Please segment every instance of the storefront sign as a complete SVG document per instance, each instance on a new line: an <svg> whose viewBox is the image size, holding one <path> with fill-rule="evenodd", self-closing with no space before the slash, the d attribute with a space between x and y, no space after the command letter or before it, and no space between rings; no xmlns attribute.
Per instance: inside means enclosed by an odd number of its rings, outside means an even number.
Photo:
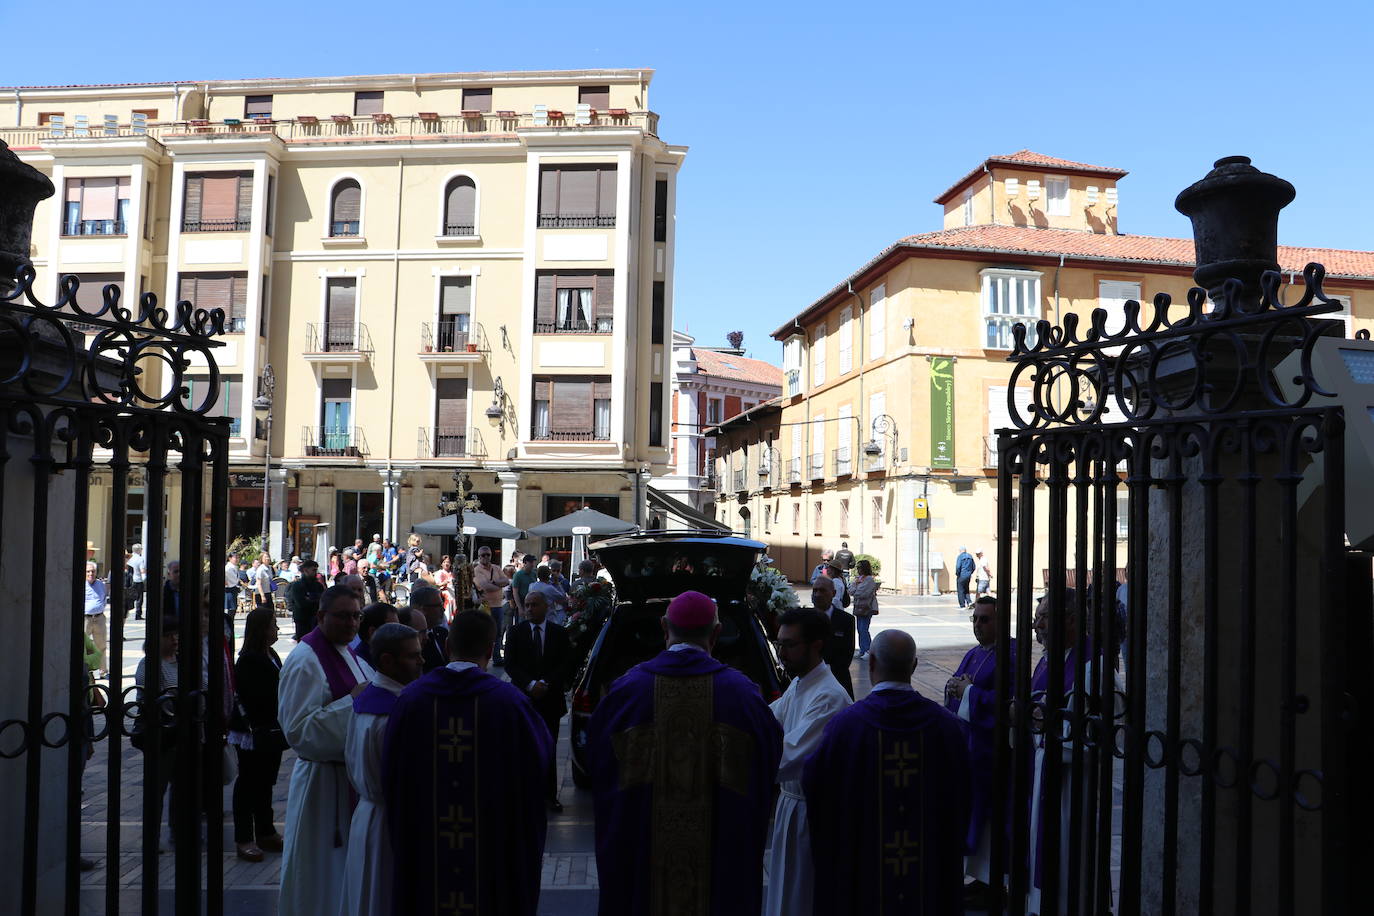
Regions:
<svg viewBox="0 0 1374 916"><path fill-rule="evenodd" d="M229 486L232 488L262 488L264 484L264 476L262 472L252 473L241 473L229 473Z"/></svg>
<svg viewBox="0 0 1374 916"><path fill-rule="evenodd" d="M954 394L953 357L930 357L931 388L930 393L931 452L930 464L932 468L955 468L954 419Z"/></svg>

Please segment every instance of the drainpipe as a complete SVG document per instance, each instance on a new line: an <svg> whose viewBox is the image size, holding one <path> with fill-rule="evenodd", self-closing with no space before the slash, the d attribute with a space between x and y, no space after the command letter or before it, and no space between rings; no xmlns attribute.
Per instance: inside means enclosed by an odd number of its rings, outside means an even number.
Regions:
<svg viewBox="0 0 1374 916"><path fill-rule="evenodd" d="M983 165L983 172L989 176L989 188L991 219L992 225L997 225L997 212L995 198L995 178L992 171L985 162Z"/></svg>
<svg viewBox="0 0 1374 916"><path fill-rule="evenodd" d="M1056 326L1061 326L1060 315L1060 272L1063 268L1065 264L1066 256L1061 253L1058 265L1055 270L1054 281L1054 299L1055 321Z"/></svg>
<svg viewBox="0 0 1374 916"><path fill-rule="evenodd" d="M22 121L22 110L23 104L20 90L15 87L14 94L16 107L15 126L17 127L21 125Z"/></svg>
<svg viewBox="0 0 1374 916"><path fill-rule="evenodd" d="M404 184L404 157L398 157L398 186L396 197L395 217L396 227L393 251L393 291L390 390L396 392L397 345L399 314L399 251L402 238L401 232L402 207ZM386 482L387 498L392 504L390 529L387 535L394 545L398 540L399 491L393 480L393 455L395 408L396 397L390 397L389 402L388 436L386 466ZM472 391L469 386L469 398Z"/></svg>

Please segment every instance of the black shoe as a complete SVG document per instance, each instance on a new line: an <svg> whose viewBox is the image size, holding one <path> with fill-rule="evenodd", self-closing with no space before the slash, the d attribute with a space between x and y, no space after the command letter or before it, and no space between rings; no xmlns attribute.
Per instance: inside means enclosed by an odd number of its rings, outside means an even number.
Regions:
<svg viewBox="0 0 1374 916"><path fill-rule="evenodd" d="M563 805L558 799L552 799L547 803L548 810L553 813L561 813L565 810Z"/></svg>
<svg viewBox="0 0 1374 916"><path fill-rule="evenodd" d="M138 614L135 616L135 620L142 620L144 619L142 614Z"/></svg>

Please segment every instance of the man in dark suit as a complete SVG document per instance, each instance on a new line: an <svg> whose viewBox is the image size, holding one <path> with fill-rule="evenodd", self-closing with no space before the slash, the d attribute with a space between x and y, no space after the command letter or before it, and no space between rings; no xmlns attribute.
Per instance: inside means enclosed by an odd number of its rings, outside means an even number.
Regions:
<svg viewBox="0 0 1374 916"><path fill-rule="evenodd" d="M448 660L446 656L447 649L448 629L443 625L444 611L442 596L438 589L430 586L420 586L413 589L410 594L410 609L421 611L425 618L425 624L428 640L422 640L423 670L425 674L447 664Z"/></svg>
<svg viewBox="0 0 1374 916"><path fill-rule="evenodd" d="M545 722L556 748L561 718L567 713L565 693L572 650L571 642L564 627L546 620L548 609L547 597L532 589L526 596L525 607L528 618L514 626L507 635L506 670L512 684L529 696L536 710ZM548 802L548 809L556 813L564 810L558 796L557 764L550 769L551 780Z"/></svg>
<svg viewBox="0 0 1374 916"><path fill-rule="evenodd" d="M854 694L849 668L854 655L856 642L856 621L852 614L834 605L835 581L822 575L812 583L812 600L814 608L828 617L830 624L830 635L827 639L822 653L823 659L830 667L835 678L852 698Z"/></svg>

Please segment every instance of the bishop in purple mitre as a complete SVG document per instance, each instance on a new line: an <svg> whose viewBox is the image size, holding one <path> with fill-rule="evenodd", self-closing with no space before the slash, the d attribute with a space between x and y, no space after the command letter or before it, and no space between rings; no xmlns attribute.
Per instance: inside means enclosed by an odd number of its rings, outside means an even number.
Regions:
<svg viewBox="0 0 1374 916"><path fill-rule="evenodd" d="M597 707L589 726L589 768L593 779L600 916L757 916L762 907L762 863L782 742L781 728L752 680L711 656L721 629L713 599L699 592L686 592L671 601L663 620L667 649L619 678Z"/></svg>
<svg viewBox="0 0 1374 916"><path fill-rule="evenodd" d="M830 719L819 747L805 765L802 781L813 842L814 916L895 916L919 913L959 916L963 911L964 850L970 806L969 754L966 724L943 707L914 691L910 682L917 663L915 641L901 630L886 630L874 638L868 659L872 690L867 697Z"/></svg>
<svg viewBox="0 0 1374 916"><path fill-rule="evenodd" d="M472 610L458 613L448 633L449 664L430 671L403 691L392 708L383 751L382 782L393 853L392 911L397 914L461 913L476 916L535 916L546 828L545 790L554 752L547 727L519 689L486 673L496 634L492 617Z"/></svg>
<svg viewBox="0 0 1374 916"><path fill-rule="evenodd" d="M977 644L967 652L946 686L945 707L968 723L971 786L972 790L970 819L966 840L965 872L983 886L974 886L975 891L984 894L993 883L991 876L991 832L989 819L995 763L995 737L997 712L996 680L999 633L995 598L986 595L978 598L972 606L971 622ZM1008 640L1013 673L1015 669L1015 640Z"/></svg>

